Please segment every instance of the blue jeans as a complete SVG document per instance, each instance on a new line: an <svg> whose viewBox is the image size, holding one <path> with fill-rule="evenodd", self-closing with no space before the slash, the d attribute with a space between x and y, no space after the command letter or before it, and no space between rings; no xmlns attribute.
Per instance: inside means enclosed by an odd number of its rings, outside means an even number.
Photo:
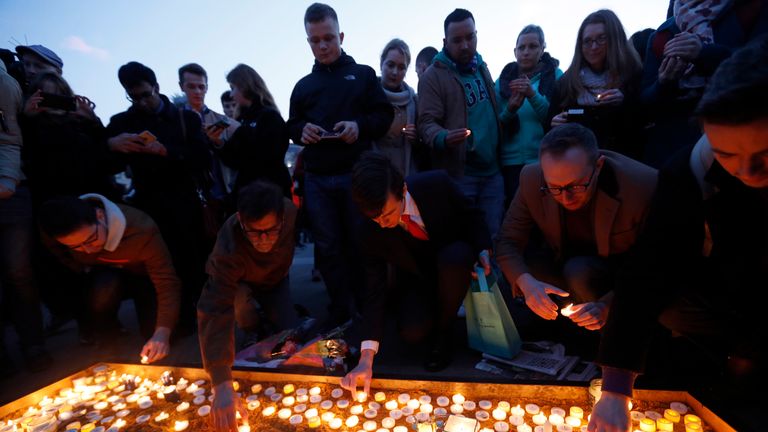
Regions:
<svg viewBox="0 0 768 432"><path fill-rule="evenodd" d="M472 205L479 207L485 214L485 219L492 239L495 237L500 227L502 220L505 195L503 176L499 173L488 177L464 176L456 179L457 184L464 195L471 200Z"/></svg>
<svg viewBox="0 0 768 432"><path fill-rule="evenodd" d="M353 287L363 281L362 267L356 243L356 230L362 220L362 216L353 203L351 197L351 174L335 175L318 175L307 172L305 176L305 203L315 243L316 265L323 277L330 300L329 311L329 319L334 324L340 324L353 317L357 309L355 297L358 294Z"/></svg>
<svg viewBox="0 0 768 432"><path fill-rule="evenodd" d="M31 252L33 237L36 233L32 216L29 190L23 186L19 186L16 192L11 198L0 200L0 298L5 304L5 309L9 311L23 349L33 346L42 346L44 342L42 311L31 262ZM0 352L3 348L2 333L0 335Z"/></svg>

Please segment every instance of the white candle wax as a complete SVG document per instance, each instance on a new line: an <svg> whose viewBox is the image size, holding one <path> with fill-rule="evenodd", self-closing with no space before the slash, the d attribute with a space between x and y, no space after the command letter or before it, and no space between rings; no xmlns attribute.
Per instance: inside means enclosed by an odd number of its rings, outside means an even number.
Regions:
<svg viewBox="0 0 768 432"><path fill-rule="evenodd" d="M488 400L480 400L478 403L478 407L484 410L488 410L492 408L492 402Z"/></svg>
<svg viewBox="0 0 768 432"><path fill-rule="evenodd" d="M389 417L385 417L381 422L382 427L387 428L385 429L390 429L394 427L396 422L394 418Z"/></svg>
<svg viewBox="0 0 768 432"><path fill-rule="evenodd" d="M342 427L343 422L341 418L335 417L328 422L329 427L332 429L338 429Z"/></svg>
<svg viewBox="0 0 768 432"><path fill-rule="evenodd" d="M554 413L550 415L548 419L550 423L554 426L558 426L559 425L564 424L564 419L561 415Z"/></svg>
<svg viewBox="0 0 768 432"><path fill-rule="evenodd" d="M565 417L566 416L566 412L564 409L557 407L553 407L550 412L550 414L552 414L557 415L561 417Z"/></svg>
<svg viewBox="0 0 768 432"><path fill-rule="evenodd" d="M343 390L339 388L336 388L332 390L331 395L332 397L337 399L341 397L343 394Z"/></svg>
<svg viewBox="0 0 768 432"><path fill-rule="evenodd" d="M301 415L297 414L292 416L289 418L289 423L292 425L297 425L301 423L303 418Z"/></svg>
<svg viewBox="0 0 768 432"><path fill-rule="evenodd" d="M512 414L509 418L509 423L514 426L519 426L523 424L524 424L524 420L523 416L516 415Z"/></svg>
<svg viewBox="0 0 768 432"><path fill-rule="evenodd" d="M426 403L421 405L420 410L422 413L426 413L428 414L433 412L433 407L430 403Z"/></svg>
<svg viewBox="0 0 768 432"><path fill-rule="evenodd" d="M358 404L359 405L355 405L350 408L350 413L354 415L358 415L363 413L364 409L364 407L363 406Z"/></svg>
<svg viewBox="0 0 768 432"><path fill-rule="evenodd" d="M197 411L198 416L203 417L204 417L210 414L211 407L208 405L202 405Z"/></svg>
<svg viewBox="0 0 768 432"><path fill-rule="evenodd" d="M419 408L420 404L420 402L416 399L412 399L407 402L407 406L413 410L415 410Z"/></svg>
<svg viewBox="0 0 768 432"><path fill-rule="evenodd" d="M465 397L461 394L457 394L459 393L452 395L452 400L454 404L463 404L465 400Z"/></svg>
<svg viewBox="0 0 768 432"><path fill-rule="evenodd" d="M517 406L513 407L510 408L510 413L515 416L524 417L526 412L519 404Z"/></svg>
<svg viewBox="0 0 768 432"><path fill-rule="evenodd" d="M318 410L314 408L310 408L312 409L308 409L304 414L305 417L309 419L310 418L319 416L318 415Z"/></svg>
<svg viewBox="0 0 768 432"><path fill-rule="evenodd" d="M328 423L329 422L334 418L335 418L335 414L332 412L325 412L321 415L321 418L324 422Z"/></svg>
<svg viewBox="0 0 768 432"><path fill-rule="evenodd" d="M179 412L182 412L187 410L190 406L191 405L187 402L182 402L182 403L178 405L176 409L178 413Z"/></svg>
<svg viewBox="0 0 768 432"><path fill-rule="evenodd" d="M251 392L254 394L260 393L262 389L262 385L260 384L255 384L251 386Z"/></svg>
<svg viewBox="0 0 768 432"><path fill-rule="evenodd" d="M136 422L140 424L143 423L147 422L151 417L150 415L146 414L138 417L137 416Z"/></svg>
<svg viewBox="0 0 768 432"><path fill-rule="evenodd" d="M318 394L319 395L311 395L309 399L309 402L312 403L318 403L322 400L322 396Z"/></svg>
<svg viewBox="0 0 768 432"><path fill-rule="evenodd" d="M683 415L687 414L689 410L688 406L683 403L679 402L673 402L671 403L670 404L670 408L674 410L680 414Z"/></svg>
<svg viewBox="0 0 768 432"><path fill-rule="evenodd" d="M569 408L569 412L570 416L577 417L575 418L583 419L584 413L582 408L575 406L573 406Z"/></svg>
<svg viewBox="0 0 768 432"><path fill-rule="evenodd" d="M547 417L542 413L540 412L534 415L533 414L532 420L534 424L538 425L542 425L547 422Z"/></svg>
<svg viewBox="0 0 768 432"><path fill-rule="evenodd" d="M292 396L287 396L282 399L282 404L287 407L290 407L294 405L295 403L295 398Z"/></svg>
<svg viewBox="0 0 768 432"><path fill-rule="evenodd" d="M306 411L307 410L307 406L304 404L298 404L293 407L293 411L296 413L302 413Z"/></svg>
<svg viewBox="0 0 768 432"><path fill-rule="evenodd" d="M581 419L577 417L573 416L567 416L565 419L565 424L575 428L581 426Z"/></svg>
<svg viewBox="0 0 768 432"><path fill-rule="evenodd" d="M444 396L441 396L437 398L437 404L442 407L446 407L450 405L450 399Z"/></svg>
<svg viewBox="0 0 768 432"><path fill-rule="evenodd" d="M517 432L533 432L533 431L532 427L524 423L522 424L517 426Z"/></svg>
<svg viewBox="0 0 768 432"><path fill-rule="evenodd" d="M355 415L352 415L345 420L345 424L346 426L351 428L357 426L359 422L359 417Z"/></svg>
<svg viewBox="0 0 768 432"><path fill-rule="evenodd" d="M376 422L371 420L372 421L368 421L364 422L363 427L364 430L367 431L373 431L377 429L377 424Z"/></svg>
<svg viewBox="0 0 768 432"><path fill-rule="evenodd" d="M174 426L174 430L178 432L178 431L182 431L186 429L189 425L189 421L187 420L176 420Z"/></svg>
<svg viewBox="0 0 768 432"><path fill-rule="evenodd" d="M482 410L480 410L475 413L475 418L479 421L483 422L488 420L490 418L490 414L486 411Z"/></svg>
<svg viewBox="0 0 768 432"><path fill-rule="evenodd" d="M403 394L398 395L398 403L402 405L405 405L410 399L411 398L409 394L405 393L401 393Z"/></svg>
<svg viewBox="0 0 768 432"><path fill-rule="evenodd" d="M284 420L289 418L292 414L292 410L289 408L283 408L278 411L277 415L279 418Z"/></svg>
<svg viewBox="0 0 768 432"><path fill-rule="evenodd" d="M341 409L347 409L350 403L349 400L345 399L340 399L336 402L336 406Z"/></svg>
<svg viewBox="0 0 768 432"><path fill-rule="evenodd" d="M264 395L269 397L276 393L276 391L275 387L270 387L265 390L264 391Z"/></svg>
<svg viewBox="0 0 768 432"><path fill-rule="evenodd" d="M372 419L377 417L378 413L377 411L372 409L369 409L365 411L364 416L367 418Z"/></svg>
<svg viewBox="0 0 768 432"><path fill-rule="evenodd" d="M506 413L504 410L497 408L492 411L492 415L495 420L497 420L501 421L506 419Z"/></svg>
<svg viewBox="0 0 768 432"><path fill-rule="evenodd" d="M459 404L454 404L450 406L450 410L452 414L459 414L463 413L463 406Z"/></svg>
<svg viewBox="0 0 768 432"><path fill-rule="evenodd" d="M364 391L358 391L355 397L355 398L358 402L362 403L366 401L368 396Z"/></svg>
<svg viewBox="0 0 768 432"><path fill-rule="evenodd" d="M540 408L538 405L534 404L528 404L526 405L525 406L525 410L528 414L533 415L539 414Z"/></svg>
<svg viewBox="0 0 768 432"><path fill-rule="evenodd" d="M389 413L389 417L390 417L396 420L400 419L403 415L402 411L400 410L393 410Z"/></svg>
<svg viewBox="0 0 768 432"><path fill-rule="evenodd" d="M385 402L385 408L390 411L394 410L398 408L398 404L396 401L392 400Z"/></svg>
<svg viewBox="0 0 768 432"><path fill-rule="evenodd" d="M328 410L332 408L334 404L333 401L329 400L326 400L321 402L320 407L325 410Z"/></svg>
<svg viewBox="0 0 768 432"><path fill-rule="evenodd" d="M274 406L267 406L269 407L265 407L262 411L262 416L267 417L269 417L275 414L276 410L276 407Z"/></svg>
<svg viewBox="0 0 768 432"><path fill-rule="evenodd" d="M311 395L318 395L321 393L321 389L319 387L315 386L315 387L310 388L309 393Z"/></svg>
<svg viewBox="0 0 768 432"><path fill-rule="evenodd" d="M394 427L393 432L408 432L408 428L404 426L395 426L395 429Z"/></svg>
<svg viewBox="0 0 768 432"><path fill-rule="evenodd" d="M509 424L505 422L501 421L494 423L494 430L497 432L508 432L509 430Z"/></svg>

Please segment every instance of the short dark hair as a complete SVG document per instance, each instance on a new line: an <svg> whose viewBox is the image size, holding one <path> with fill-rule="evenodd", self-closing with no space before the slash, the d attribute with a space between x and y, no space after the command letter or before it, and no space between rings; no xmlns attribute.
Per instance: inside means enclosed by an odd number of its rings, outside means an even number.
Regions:
<svg viewBox="0 0 768 432"><path fill-rule="evenodd" d="M281 188L270 182L259 180L250 183L239 190L238 194L237 209L240 217L246 220L258 220L274 212L278 218L282 217L284 212L285 206L283 193Z"/></svg>
<svg viewBox="0 0 768 432"><path fill-rule="evenodd" d="M55 238L70 234L84 226L89 226L97 223L98 221L96 210L97 206L94 202L83 200L76 197L68 196L54 198L43 203L40 208L38 219L39 225L41 230L50 237Z"/></svg>
<svg viewBox="0 0 768 432"><path fill-rule="evenodd" d="M768 35L760 37L734 53L720 65L712 77L696 109L696 113L700 120L710 123L735 125L749 123L761 119L768 119L768 78Z"/></svg>
<svg viewBox="0 0 768 432"><path fill-rule="evenodd" d="M157 81L155 73L148 67L138 62L132 61L120 67L118 73L119 80L123 88L127 89L135 87L139 85L143 82L149 83L153 87L157 85Z"/></svg>
<svg viewBox="0 0 768 432"><path fill-rule="evenodd" d="M471 12L465 9L457 8L446 17L444 23L444 32L447 36L447 29L450 23L455 23L464 21L470 17L474 22L475 20Z"/></svg>
<svg viewBox="0 0 768 432"><path fill-rule="evenodd" d="M183 84L183 77L184 73L189 73L200 76L204 77L207 83L208 78L207 74L204 68L200 65L196 63L189 63L178 69L179 83L180 85Z"/></svg>
<svg viewBox="0 0 768 432"><path fill-rule="evenodd" d="M307 9L305 13L304 20L304 24L321 22L328 18L332 18L338 25L338 18L336 13L334 9L330 6L326 4L320 3L312 3Z"/></svg>
<svg viewBox="0 0 768 432"><path fill-rule="evenodd" d="M417 56L416 60L416 64L422 63L431 64L433 59L437 55L438 51L435 47L427 46L420 51Z"/></svg>
<svg viewBox="0 0 768 432"><path fill-rule="evenodd" d="M352 177L352 198L360 210L366 217L374 218L380 215L386 203L389 192L399 199L403 199L404 176L385 155L374 151L364 152L353 168Z"/></svg>
<svg viewBox="0 0 768 432"><path fill-rule="evenodd" d="M230 102L233 101L233 98L230 90L227 90L222 93L220 98L222 103L226 102Z"/></svg>
<svg viewBox="0 0 768 432"><path fill-rule="evenodd" d="M588 159L592 162L596 162L599 156L599 151L596 136L590 129L577 123L567 123L556 127L549 131L542 139L539 152L539 158L546 153L556 156L561 156L569 149L575 147L581 148L587 155Z"/></svg>

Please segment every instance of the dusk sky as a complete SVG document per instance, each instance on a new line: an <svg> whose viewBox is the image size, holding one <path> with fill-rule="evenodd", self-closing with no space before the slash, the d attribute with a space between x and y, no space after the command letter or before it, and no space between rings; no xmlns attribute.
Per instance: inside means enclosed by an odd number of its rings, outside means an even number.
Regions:
<svg viewBox="0 0 768 432"><path fill-rule="evenodd" d="M127 108L129 104L117 79L117 70L123 64L134 60L147 64L157 75L161 92L169 96L179 92L177 70L184 63L197 62L207 69L209 77L208 106L221 113L219 95L228 88L224 75L239 63L246 63L258 71L266 81L284 117L288 115L289 100L294 84L310 71L313 62L303 25L303 14L310 1L235 1L87 0L83 1L31 0L0 0L0 32L2 47L12 49L18 44L42 44L55 51L64 61L64 76L77 94L88 96L97 104L96 112L106 124L110 116ZM488 64L492 77L496 78L505 64L514 60L513 48L519 31L527 24L538 24L544 29L548 52L560 60L563 71L570 65L579 25L587 14L601 8L612 8L622 21L628 36L634 32L649 27L655 28L665 20L668 0L628 1L589 0L435 1L392 0L384 2L338 0L329 2L337 11L345 38L342 46L357 62L370 65L378 72L380 51L392 37L399 37L409 44L413 58L426 45L442 48L443 18L456 7L468 8L474 15L478 32L478 50ZM416 89L417 81L412 63L405 81Z"/></svg>

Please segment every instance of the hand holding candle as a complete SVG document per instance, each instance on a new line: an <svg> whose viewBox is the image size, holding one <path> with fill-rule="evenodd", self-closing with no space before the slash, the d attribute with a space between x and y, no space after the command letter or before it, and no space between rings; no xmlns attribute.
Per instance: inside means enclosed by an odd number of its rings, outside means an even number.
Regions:
<svg viewBox="0 0 768 432"><path fill-rule="evenodd" d="M402 128L402 132L405 137L410 140L414 141L418 139L417 131L416 128L415 124L407 124Z"/></svg>
<svg viewBox="0 0 768 432"><path fill-rule="evenodd" d="M374 351L369 349L363 350L358 364L355 368L342 378L340 385L345 389L350 391L356 401L359 397L357 389L358 380L363 380L363 391L367 396L370 392L370 388L372 377L372 367L374 355Z"/></svg>
<svg viewBox="0 0 768 432"><path fill-rule="evenodd" d="M219 384L215 387L215 397L211 408L212 426L218 432L229 432L237 429L236 413L239 413L247 424L248 413L241 401L236 395L231 381L226 381Z"/></svg>
<svg viewBox="0 0 768 432"><path fill-rule="evenodd" d="M598 301L566 306L561 312L561 314L571 319L576 324L589 330L599 330L606 322L609 310L609 306L602 302Z"/></svg>
<svg viewBox="0 0 768 432"><path fill-rule="evenodd" d="M462 142L471 135L471 130L464 128L448 130L445 136L445 145L449 147L455 146Z"/></svg>
<svg viewBox="0 0 768 432"><path fill-rule="evenodd" d="M169 341L171 330L166 327L158 327L151 338L144 345L140 354L143 364L148 364L159 360L167 356L170 351L170 345Z"/></svg>

